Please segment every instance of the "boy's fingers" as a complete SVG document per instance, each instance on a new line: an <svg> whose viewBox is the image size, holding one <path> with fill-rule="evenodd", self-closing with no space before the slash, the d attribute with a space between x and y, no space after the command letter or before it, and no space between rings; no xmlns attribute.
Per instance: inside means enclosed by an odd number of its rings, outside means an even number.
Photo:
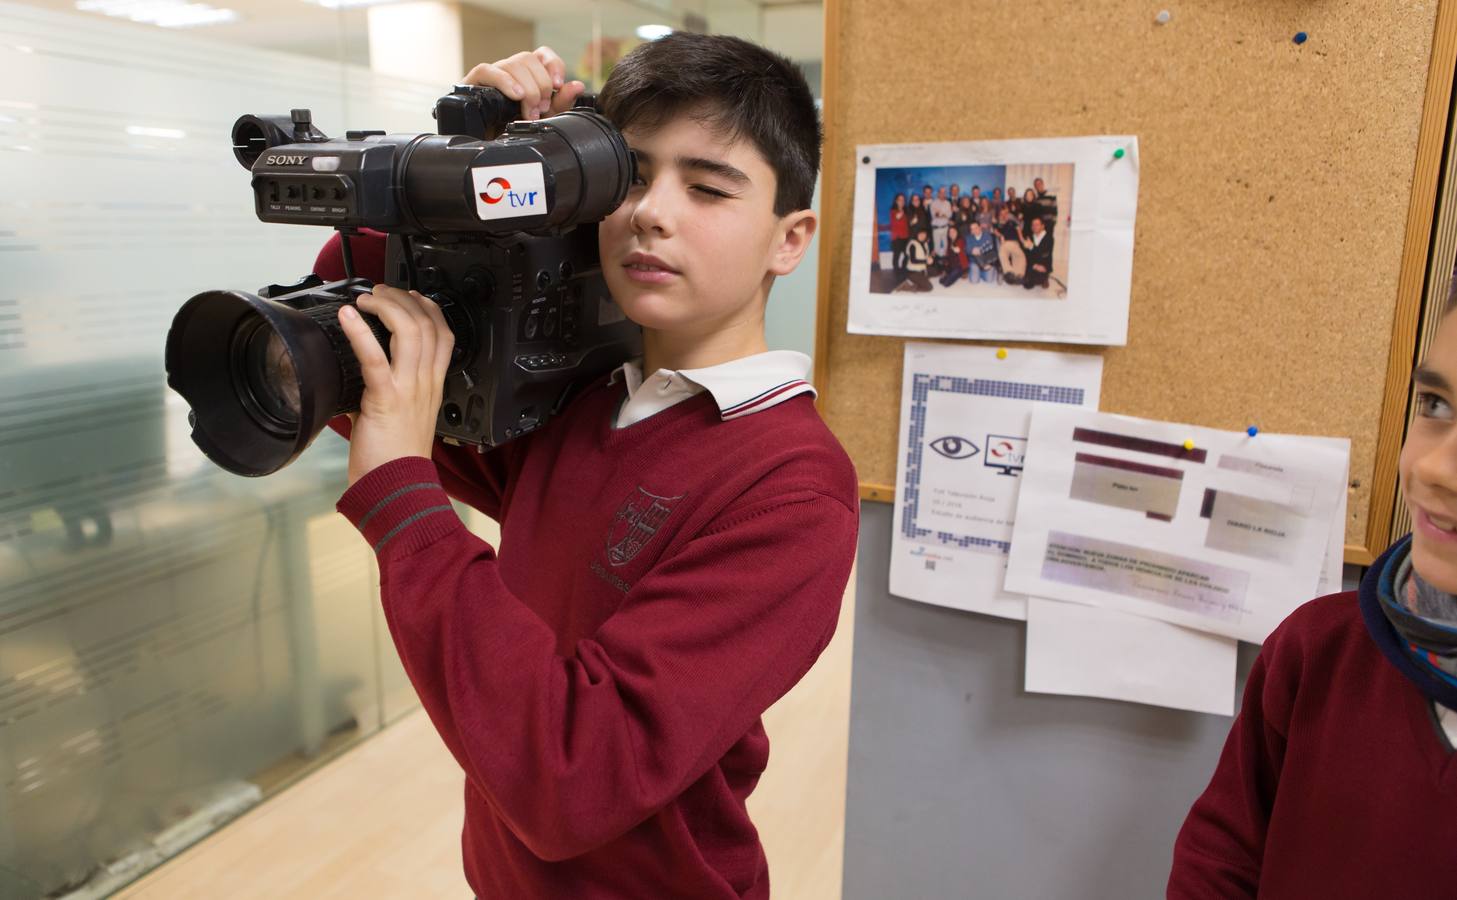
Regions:
<svg viewBox="0 0 1457 900"><path fill-rule="evenodd" d="M394 296L400 307L409 314L416 327L419 340L419 354L416 360L415 377L423 384L417 385L417 389L431 390L437 343L439 338L436 319L431 315L427 307L436 305L417 290L397 291Z"/></svg>
<svg viewBox="0 0 1457 900"><path fill-rule="evenodd" d="M548 109L555 88L552 77L540 60L533 54L523 54L520 63L520 67L526 77L532 80L536 88L537 102L529 109L529 113L534 112L536 117Z"/></svg>
<svg viewBox="0 0 1457 900"><path fill-rule="evenodd" d="M545 96L550 95L558 86L552 75L547 69L542 59L535 53L524 53L519 55L523 67L536 81L539 93Z"/></svg>
<svg viewBox="0 0 1457 900"><path fill-rule="evenodd" d="M544 45L536 49L535 56L540 61L550 77L553 89L560 90L564 85L566 70L565 63L557 53L549 47Z"/></svg>
<svg viewBox="0 0 1457 900"><path fill-rule="evenodd" d="M498 64L482 63L473 67L465 76L463 83L495 88L512 100L521 100L524 94L522 87L513 76Z"/></svg>
<svg viewBox="0 0 1457 900"><path fill-rule="evenodd" d="M436 334L434 358L432 362L432 383L437 386L442 385L449 365L454 345L454 336L439 305L428 298L422 298L421 305L434 321Z"/></svg>
<svg viewBox="0 0 1457 900"><path fill-rule="evenodd" d="M583 82L576 80L565 83L553 99L550 110L552 114L558 114L572 108L581 94L585 92L586 87Z"/></svg>
<svg viewBox="0 0 1457 900"><path fill-rule="evenodd" d="M421 383L416 388L427 391L433 390L433 385L438 343L441 338L439 327L440 323L428 308L436 306L433 301L416 291L410 291L408 296L410 305L414 311L421 338L421 350L417 365L417 378Z"/></svg>
<svg viewBox="0 0 1457 900"><path fill-rule="evenodd" d="M523 89L521 98L522 117L528 119L533 118L533 113L538 112L543 99L549 95L549 89L543 93L543 82L549 85L549 79L544 76L544 69L541 77L532 67L540 68L540 64L530 52L521 52L498 64L514 78Z"/></svg>
<svg viewBox="0 0 1457 900"><path fill-rule="evenodd" d="M425 297L416 290L403 290L396 288L386 288L388 295L402 310L408 314L420 331L422 344L428 342L429 336L428 332L433 328L433 321L420 303Z"/></svg>
<svg viewBox="0 0 1457 900"><path fill-rule="evenodd" d="M374 294L362 294L356 302L361 310L375 314L391 332L390 355L392 362L391 371L396 379L402 376L415 378L418 367L421 341L418 326L414 319L390 293L393 289L376 286Z"/></svg>
<svg viewBox="0 0 1457 900"><path fill-rule="evenodd" d="M530 94L535 86L536 103L527 109L527 115L535 113L535 118L542 114L551 102L551 96L557 86L552 83L551 74L532 52L521 52L510 59L517 65L512 69L518 73L526 85L526 92Z"/></svg>
<svg viewBox="0 0 1457 900"><path fill-rule="evenodd" d="M338 320L359 362L366 389L377 396L390 393L392 389L390 363L377 339L352 306L344 304L338 312ZM351 422L355 421L355 416L351 415Z"/></svg>

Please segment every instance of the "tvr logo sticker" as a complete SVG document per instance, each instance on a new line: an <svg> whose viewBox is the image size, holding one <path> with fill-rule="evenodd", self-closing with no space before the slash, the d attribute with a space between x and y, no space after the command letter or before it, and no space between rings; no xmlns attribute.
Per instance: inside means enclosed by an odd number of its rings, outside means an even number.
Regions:
<svg viewBox="0 0 1457 900"><path fill-rule="evenodd" d="M490 204L498 203L505 198L511 187L510 182L500 176L490 180L487 184L486 190L480 193L480 197L485 203Z"/></svg>
<svg viewBox="0 0 1457 900"><path fill-rule="evenodd" d="M548 212L542 166L538 163L479 167L471 169L478 218L485 220L542 215Z"/></svg>

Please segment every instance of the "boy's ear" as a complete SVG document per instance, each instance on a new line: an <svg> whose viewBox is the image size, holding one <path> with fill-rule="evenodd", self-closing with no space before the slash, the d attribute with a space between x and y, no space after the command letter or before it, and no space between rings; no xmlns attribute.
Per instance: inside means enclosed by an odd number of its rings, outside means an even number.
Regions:
<svg viewBox="0 0 1457 900"><path fill-rule="evenodd" d="M775 235L775 241L770 262L769 273L777 276L787 275L795 270L806 252L817 230L818 218L815 211L806 209L787 214L781 219Z"/></svg>

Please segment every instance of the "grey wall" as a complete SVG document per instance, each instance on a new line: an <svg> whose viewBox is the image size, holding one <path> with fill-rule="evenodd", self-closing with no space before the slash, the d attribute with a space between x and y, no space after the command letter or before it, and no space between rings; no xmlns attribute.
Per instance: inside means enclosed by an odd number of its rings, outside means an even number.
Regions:
<svg viewBox="0 0 1457 900"><path fill-rule="evenodd" d="M843 900L935 898L1036 898L1040 900L1130 900L1163 896L1173 840L1190 805L1208 782L1232 719L1103 700L1030 694L1022 690L1025 624L966 613L890 596L887 590L892 507L868 502L862 508L856 602ZM1241 644L1238 685L1241 690L1258 648Z"/></svg>

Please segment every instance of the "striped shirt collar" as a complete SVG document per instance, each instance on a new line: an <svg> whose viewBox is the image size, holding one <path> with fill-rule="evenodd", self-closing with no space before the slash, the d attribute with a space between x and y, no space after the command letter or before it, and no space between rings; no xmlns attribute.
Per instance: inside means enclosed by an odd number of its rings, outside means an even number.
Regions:
<svg viewBox="0 0 1457 900"><path fill-rule="evenodd" d="M803 353L782 350L764 352L706 368L674 370L660 369L645 385L640 358L625 363L611 375L611 383L624 380L628 395L628 406L638 406L639 395L656 383L662 400L654 404L662 408L704 391L711 393L723 420L738 418L767 409L803 393L816 394L808 379L812 359ZM620 428L632 422L619 420ZM636 421L646 417L639 415L630 417Z"/></svg>

